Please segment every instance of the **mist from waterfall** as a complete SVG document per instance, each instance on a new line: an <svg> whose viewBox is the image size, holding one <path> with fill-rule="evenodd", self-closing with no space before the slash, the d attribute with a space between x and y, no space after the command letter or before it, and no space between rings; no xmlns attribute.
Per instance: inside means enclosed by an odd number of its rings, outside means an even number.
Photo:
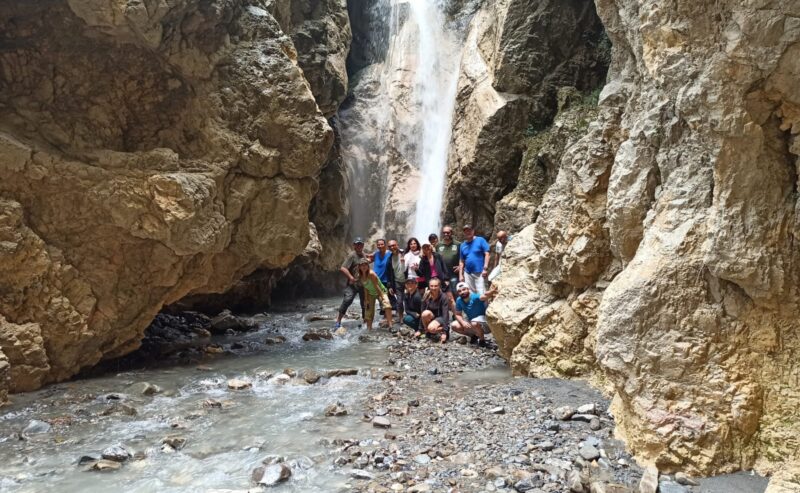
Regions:
<svg viewBox="0 0 800 493"><path fill-rule="evenodd" d="M343 158L348 168L350 184L351 234L374 239L381 236L403 238L410 234L426 239L429 233L438 232L439 228L461 52L460 34L446 18L443 12L446 0L378 0L371 9L374 22L368 35L371 41L380 47L380 59L361 67L352 75L351 100L345 103L339 113Z"/></svg>

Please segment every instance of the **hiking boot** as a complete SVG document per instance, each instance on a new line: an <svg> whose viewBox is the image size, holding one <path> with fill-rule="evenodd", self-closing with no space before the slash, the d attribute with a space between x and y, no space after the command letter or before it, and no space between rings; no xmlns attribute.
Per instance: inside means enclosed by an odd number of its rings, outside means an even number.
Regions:
<svg viewBox="0 0 800 493"><path fill-rule="evenodd" d="M472 335L474 336L470 336L470 344L474 344L472 345L478 344L478 343L480 339L476 336Z"/></svg>
<svg viewBox="0 0 800 493"><path fill-rule="evenodd" d="M336 330L342 327L342 326L341 322L336 322L334 326L334 330Z"/></svg>

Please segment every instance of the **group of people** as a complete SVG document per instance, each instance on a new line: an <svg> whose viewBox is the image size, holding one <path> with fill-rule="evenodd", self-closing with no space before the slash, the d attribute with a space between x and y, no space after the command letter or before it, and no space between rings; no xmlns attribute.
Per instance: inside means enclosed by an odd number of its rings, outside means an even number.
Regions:
<svg viewBox="0 0 800 493"><path fill-rule="evenodd" d="M496 285L487 289L487 284L499 274L502 255L509 236L503 231L498 231L494 254L485 238L476 235L473 227L467 223L463 228L463 242L456 241L451 227L446 226L441 230L442 240L435 234L430 234L427 243L421 244L417 238L409 238L405 250L401 250L396 240L377 239L373 253L366 253L363 239L358 237L353 240L353 250L343 263L340 270L348 279L335 327L340 329L342 320L357 295L362 309L362 317L368 329L372 329L376 302L381 306L388 327L393 327L395 313L399 322L414 330L414 337L428 337L442 343L449 341L451 331L470 337L473 342L484 346L489 330L485 316L488 303L497 293Z"/></svg>

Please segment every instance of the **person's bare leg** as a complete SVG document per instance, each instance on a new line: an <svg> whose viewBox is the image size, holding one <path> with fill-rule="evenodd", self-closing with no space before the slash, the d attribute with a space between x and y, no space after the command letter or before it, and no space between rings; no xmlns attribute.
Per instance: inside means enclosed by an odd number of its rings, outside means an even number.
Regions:
<svg viewBox="0 0 800 493"><path fill-rule="evenodd" d="M386 319L388 324L388 328L392 329L391 328L393 325L393 316L391 307L384 309L385 317Z"/></svg>
<svg viewBox="0 0 800 493"><path fill-rule="evenodd" d="M426 310L421 313L420 319L420 328L415 332L415 337L418 337L423 331L427 330L427 328L432 322L434 318L433 314L430 310Z"/></svg>

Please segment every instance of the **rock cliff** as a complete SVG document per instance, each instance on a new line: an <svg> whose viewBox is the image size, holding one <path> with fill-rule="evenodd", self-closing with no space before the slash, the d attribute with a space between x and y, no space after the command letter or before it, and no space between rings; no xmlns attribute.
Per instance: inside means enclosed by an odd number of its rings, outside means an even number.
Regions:
<svg viewBox="0 0 800 493"><path fill-rule="evenodd" d="M257 268L282 269L307 247L309 240L309 207L335 136L325 117L344 95L347 80L343 70L350 35L343 1L320 2L317 9L299 2L161 0L153 1L48 0L39 2L6 2L1 4L0 97L0 348L0 376L10 372L9 390L24 391L74 375L79 369L137 348L144 329L162 306L192 293L220 292ZM309 49L311 37L320 42L317 54Z"/></svg>
<svg viewBox="0 0 800 493"><path fill-rule="evenodd" d="M796 356L800 346L800 254L794 241L800 232L798 193L800 115L800 2L726 0L715 2L680 0L667 5L657 1L597 0L597 8L614 46L608 82L600 95L599 116L561 158L559 173L539 204L536 220L510 242L501 280L501 295L490 307L490 320L504 353L516 373L589 377L615 395L612 408L621 434L637 457L662 469L706 474L754 467L769 473L781 462L798 461L800 428L800 362ZM790 491L798 476L783 469L776 491Z"/></svg>
<svg viewBox="0 0 800 493"><path fill-rule="evenodd" d="M448 168L449 178L444 200L443 217L445 223L460 224L471 222L480 230L488 233L492 230L497 202L513 190L520 171L525 137L551 123L557 109L557 92L560 87L572 86L584 92L603 84L608 64L608 48L602 25L591 0L550 1L528 0L505 0L484 3L471 20L462 58Z"/></svg>

